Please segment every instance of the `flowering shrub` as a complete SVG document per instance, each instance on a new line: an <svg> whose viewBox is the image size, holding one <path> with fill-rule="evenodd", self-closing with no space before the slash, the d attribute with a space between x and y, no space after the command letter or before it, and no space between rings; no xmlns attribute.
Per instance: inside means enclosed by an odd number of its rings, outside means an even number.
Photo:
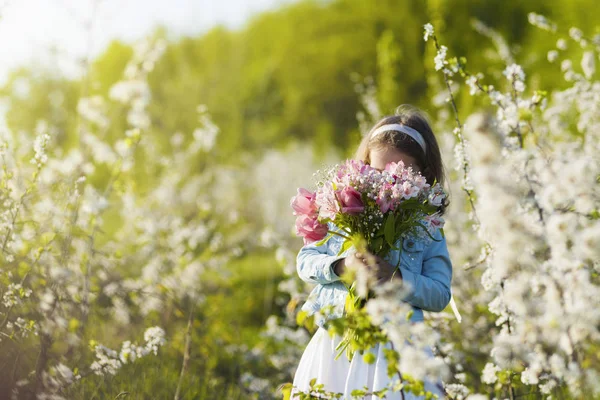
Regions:
<svg viewBox="0 0 600 400"><path fill-rule="evenodd" d="M600 100L600 84L592 79L595 72L590 65L590 55L600 50L598 36L590 44L577 29L570 29L569 36L585 50L581 64L584 74L574 72L568 59L563 62L564 79L573 86L550 94L537 90L528 96L524 70L517 64L508 65L504 71L508 90L503 92L485 84L483 74L469 74L464 61L454 59L446 60L444 51L438 52L438 68L447 81L460 74L470 87L470 94L487 96L496 110L495 117L479 113L472 115L464 126L458 125L457 143L458 165L465 172L463 186L476 195L472 211L474 231L484 247L483 272L481 279L483 290L494 294L487 307L497 318L494 324L499 327L492 338L489 360L483 369L481 381L498 389L506 389L511 396L524 384L536 387L542 395L550 395L555 387L565 386L575 398L585 393L598 395L598 325L592 309L596 309L598 301L597 271L600 245L597 234L600 230L599 199L600 159L597 152ZM555 31L556 27L542 16L530 14L529 22L546 30ZM436 47L440 48L431 26L426 26L426 37L433 37Z"/></svg>
<svg viewBox="0 0 600 400"><path fill-rule="evenodd" d="M590 38L574 27L568 32L573 45L582 47L581 74L570 59L562 60L560 66L569 87L551 92L528 89L525 70L513 61L503 71L506 89L499 89L487 83L484 74L468 72L465 58L449 57L450 49L440 44L432 24L426 24L424 39L435 44L434 68L441 73L445 101L439 104L438 132L453 132L440 138L447 159L454 155L456 167L452 174L461 178L451 181L453 188L460 188L453 203L465 202L466 210L460 207L449 210L446 231L457 274L453 284L454 295L466 317L461 326L452 325L445 315L428 315L427 325L435 328L439 335L431 341L448 370L444 375L445 390L450 399L480 399L482 392L505 398L514 398L530 393L546 398L555 397L590 398L600 395L599 327L597 311L600 298L599 266L600 254L600 157L597 150L600 146L600 84L596 78L595 61L600 51L600 36ZM494 112L476 111L462 123L457 95L463 87L454 80L461 78L470 96L485 96ZM385 304L375 299L368 301L369 322L378 324L403 314L394 308L394 299L387 298ZM529 22L551 33L558 31L554 23L537 14L530 14ZM557 62L568 45L566 38L558 38L557 49L548 53L549 63ZM405 372L420 364L406 352L397 349L401 360L405 358ZM406 337L401 320L388 327L388 334ZM316 381L313 392L323 398L336 398L336 393L322 393ZM507 48L499 37L488 29L502 51ZM452 120L443 109L449 104L455 115ZM473 277L482 284L473 288ZM411 388L411 376L403 380ZM440 373L440 368L426 373ZM391 357L390 364L398 366Z"/></svg>
<svg viewBox="0 0 600 400"><path fill-rule="evenodd" d="M187 144L181 134L173 134L171 154L160 153L157 144L147 132L153 127L146 108L152 99L146 79L164 49L164 42L141 42L126 68L124 79L113 86L107 98L97 95L80 99L78 109L80 119L78 147L60 148L56 130L46 122L39 122L34 140L4 132L1 144L2 170L0 185L4 207L0 216L3 266L0 270L0 331L1 370L12 372L0 376L0 389L18 398L77 398L77 386L84 380L116 375L125 366L150 356L160 356L161 348L173 339L171 330L188 320L188 333L192 328L194 317L208 292L202 285L202 277L206 270L217 269L232 258L239 257L241 250L235 240L228 240L230 247L224 247L222 232L238 220L238 208L220 209L218 199L205 189L217 181L215 174L227 172L204 169L195 172L196 159L208 157L218 132L203 106L198 107L198 124ZM124 112L128 126L123 135L112 142L105 134L108 128L120 121L107 118L112 107ZM113 337L126 338L138 334L144 336L141 345L126 339L120 345ZM189 344L180 346L189 358ZM183 367L181 377L188 372Z"/></svg>

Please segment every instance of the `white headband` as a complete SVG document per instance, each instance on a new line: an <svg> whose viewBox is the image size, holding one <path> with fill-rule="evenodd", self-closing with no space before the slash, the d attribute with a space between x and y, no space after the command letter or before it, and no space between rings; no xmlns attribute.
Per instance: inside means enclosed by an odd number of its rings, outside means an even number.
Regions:
<svg viewBox="0 0 600 400"><path fill-rule="evenodd" d="M422 148L425 153L426 151L426 145L425 141L420 133L416 130L405 125L401 124L387 124L378 128L371 134L371 138L373 138L379 134L386 131L395 131L402 132L414 139Z"/></svg>

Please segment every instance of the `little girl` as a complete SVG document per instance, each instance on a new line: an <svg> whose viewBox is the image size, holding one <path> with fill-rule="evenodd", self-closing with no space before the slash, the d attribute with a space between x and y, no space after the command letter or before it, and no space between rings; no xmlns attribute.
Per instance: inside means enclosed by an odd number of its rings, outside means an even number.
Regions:
<svg viewBox="0 0 600 400"><path fill-rule="evenodd" d="M423 323L423 310L441 312L451 300L452 267L445 239L438 230L434 236L437 241L404 240L402 254L397 250L391 251L385 259L358 254L351 249L337 256L341 242L336 235L318 247L315 243L305 245L299 252L297 259L297 272L302 280L317 284L302 308L310 315L329 305L333 305L334 313L327 318L341 318L348 290L341 280L346 264L353 263L376 272L379 284L389 279L408 281L411 292L402 300L412 305L413 313L410 319L413 323ZM435 181L444 184L444 171L438 144L426 118L418 109L402 106L396 110L396 115L383 118L365 135L354 157L382 171L388 163L402 161L404 165L420 172L431 186ZM352 390L367 387L369 392L385 388L391 379L388 374L382 343L371 350L377 356L374 364L367 364L360 355L355 355L350 362L343 353L336 361L336 347L342 338L338 335L331 337L324 327L326 319L316 320L319 327L305 349L294 377L291 399L298 399L298 390L308 393L311 379L316 378L316 384L323 384L326 391L344 394L344 399L351 398ZM424 390L438 395L439 400L445 398L441 380L433 381L426 380ZM388 391L385 399L425 399L408 392L394 392ZM370 265L366 260L374 258L376 263ZM427 356L433 357L432 349L427 349ZM440 207L441 214L447 206L447 202ZM394 273L399 257L400 261L399 270ZM389 341L384 347L392 348ZM366 396L370 399L377 400L375 396Z"/></svg>

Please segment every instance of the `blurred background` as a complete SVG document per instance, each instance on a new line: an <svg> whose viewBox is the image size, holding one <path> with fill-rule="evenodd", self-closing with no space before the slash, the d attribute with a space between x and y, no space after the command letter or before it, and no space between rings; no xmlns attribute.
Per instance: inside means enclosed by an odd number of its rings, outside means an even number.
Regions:
<svg viewBox="0 0 600 400"><path fill-rule="evenodd" d="M451 181L460 179L452 167L452 113L445 100L444 83L434 68L435 47L423 41L423 25L429 22L452 53L466 57L470 71L483 71L489 84L501 84L503 66L514 61L526 69L528 88L549 90L565 88L560 69L547 61L547 53L556 47L557 37L528 24L529 12L545 15L565 32L574 25L585 32L599 33L596 0L486 0L285 0L121 0L7 0L0 4L0 131L9 148L13 195L23 206L9 239L15 249L1 277L6 287L19 276L33 291L16 302L24 321L38 323L40 332L0 342L0 389L8 393L18 387L31 394L53 379L66 383L59 364L86 378L55 390L68 398L162 398L235 399L280 397L276 386L290 380L311 332L295 325L294 315L311 288L296 278L294 257L302 242L295 237L289 201L299 186L310 187L314 170L351 156L363 133L382 115L392 114L396 106L407 103L423 108L434 121ZM91 342L118 349L125 340L140 341L147 326L162 326L167 340L156 355L121 365L117 374L85 372L96 358ZM490 108L464 90L455 93L461 115ZM463 249L449 248L457 267L478 256L479 247L463 243ZM49 160L37 174L28 161L41 145ZM41 248L37 262L46 266L30 276L25 266L36 248ZM460 243L460 218L449 222L449 243ZM486 356L484 348L464 350L475 364ZM460 187L453 188L457 207L463 207ZM582 52L574 46L564 49L565 57ZM40 307L50 297L62 307ZM78 200L72 200L73 185L78 186ZM479 283L479 271L467 278ZM43 147L36 139L49 135ZM5 323L13 320L4 307ZM83 175L86 183L74 183Z"/></svg>
<svg viewBox="0 0 600 400"><path fill-rule="evenodd" d="M65 90L64 105L75 104L83 89L85 95L102 94L121 77L135 40L149 36L167 40L167 50L148 78L154 99L150 116L160 123L164 141L177 130L189 135L196 121L195 106L205 104L223 133L217 140L221 159L231 159L231 153L241 150L253 152L284 145L290 141L319 139L320 148L350 149L359 137L356 116L362 107L355 83L371 77L378 87L377 101L387 113L400 103L412 103L427 109L433 96L426 78L432 51L422 40L422 25L430 20L443 35L447 46L468 59L475 72L491 58L503 63L492 49L493 39L477 32L476 21L482 22L503 36L516 60L530 71L530 79L541 87L556 82L559 72L545 61L544 51L554 47L555 40L527 23L527 14L532 11L545 15L561 26L577 26L584 31L593 31L598 22L592 11L593 1L510 2L430 1L376 1L367 3L348 1L303 1L249 0L151 2L6 0L2 7L0 77L2 81L6 124L13 130L31 128L36 118L52 117L51 109L42 107L48 87ZM61 139L69 140L73 130L68 121L62 121ZM26 102L18 102L19 96L28 98Z"/></svg>

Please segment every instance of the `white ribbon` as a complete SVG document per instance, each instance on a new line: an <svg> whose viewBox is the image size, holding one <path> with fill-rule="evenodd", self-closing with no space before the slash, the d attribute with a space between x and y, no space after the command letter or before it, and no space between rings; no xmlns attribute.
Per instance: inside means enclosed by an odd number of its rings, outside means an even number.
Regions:
<svg viewBox="0 0 600 400"><path fill-rule="evenodd" d="M396 131L401 132L406 134L415 140L422 148L425 153L426 151L426 143L421 134L416 130L408 126L401 124L386 124L378 128L371 134L371 138L373 138L379 134L386 131Z"/></svg>

